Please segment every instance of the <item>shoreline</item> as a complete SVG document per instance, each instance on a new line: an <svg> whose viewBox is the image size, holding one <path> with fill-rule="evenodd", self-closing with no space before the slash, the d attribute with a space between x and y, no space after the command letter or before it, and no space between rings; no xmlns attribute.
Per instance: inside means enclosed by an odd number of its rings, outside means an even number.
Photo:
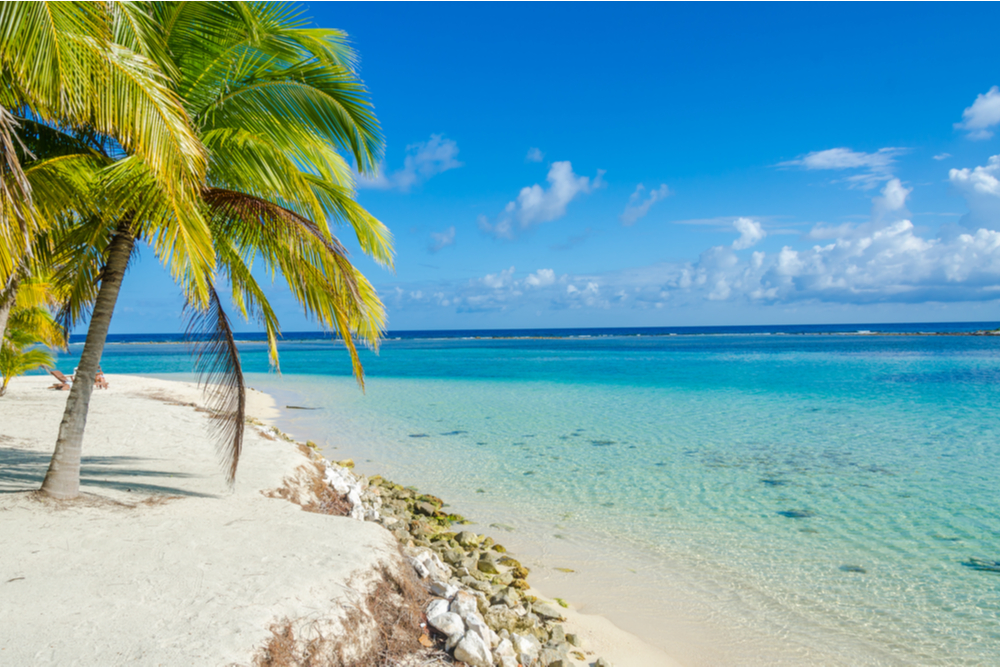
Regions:
<svg viewBox="0 0 1000 667"><path fill-rule="evenodd" d="M457 511L479 523L476 530L512 546L532 568L536 586L551 596L562 596L583 612L599 614L684 664L694 665L907 664L882 648L813 617L807 617L776 602L767 590L759 589L733 571L703 570L708 561L700 556L694 561L652 552L626 539L613 550L593 532L584 535L572 528L564 539L551 539L555 533L568 533L558 520L532 520L516 511L504 517L505 509L477 496L456 501ZM385 461L365 462L366 449L359 447L352 429L328 442L332 459L353 455L362 471L373 474L384 471ZM278 424L287 432L319 440L330 433L318 429L297 408L285 406ZM267 387L282 405L293 404L303 396L296 388ZM418 478L406 482L441 492L449 499L447 488ZM512 518L525 520L513 521L516 533L499 524ZM392 474L404 476L398 468Z"/></svg>
<svg viewBox="0 0 1000 667"><path fill-rule="evenodd" d="M7 612L0 610L0 662L19 664L113 664L138 660L172 664L256 664L279 620L336 617L358 603L358 583L398 559L394 538L373 523L305 512L272 494L312 462L299 448L250 426L235 489L227 491L210 442L208 414L199 414L200 392L188 382L109 374L112 390L94 394L84 450L83 500L62 504L35 497L66 394L47 390L49 380L39 377L20 377L0 404L3 426L0 443L0 509L11 546L0 560ZM585 665L601 654L620 667L680 664L602 618L566 609L566 632L586 637L591 652ZM267 423L277 417L273 400L262 392L248 391L253 400L248 413ZM67 542L78 546L66 553Z"/></svg>

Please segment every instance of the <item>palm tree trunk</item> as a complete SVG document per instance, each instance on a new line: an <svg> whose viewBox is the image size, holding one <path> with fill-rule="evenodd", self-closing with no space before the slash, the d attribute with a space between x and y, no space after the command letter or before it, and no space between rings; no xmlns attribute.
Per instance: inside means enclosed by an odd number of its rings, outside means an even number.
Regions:
<svg viewBox="0 0 1000 667"><path fill-rule="evenodd" d="M41 489L42 493L52 497L64 499L73 498L79 495L82 442L93 388L115 305L135 240L131 232L131 220L127 218L119 226L108 248L107 257L80 361L73 381L60 427L55 450Z"/></svg>
<svg viewBox="0 0 1000 667"><path fill-rule="evenodd" d="M17 295L20 279L16 273L11 279L6 289L0 293L0 344L2 344L5 334L9 316L16 302Z"/></svg>

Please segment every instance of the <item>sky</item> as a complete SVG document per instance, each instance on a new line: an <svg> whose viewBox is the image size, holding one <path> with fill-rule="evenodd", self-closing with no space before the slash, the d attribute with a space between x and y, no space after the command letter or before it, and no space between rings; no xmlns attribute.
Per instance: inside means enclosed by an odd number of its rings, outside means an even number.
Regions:
<svg viewBox="0 0 1000 667"><path fill-rule="evenodd" d="M387 143L378 179L359 181L358 200L394 232L396 270L388 272L363 256L347 228L337 232L387 304L389 330L972 321L1000 321L1000 76L995 49L996 4L794 4L562 3L458 4L307 3L306 12L320 26L344 29L360 55L360 74L369 88ZM182 331L182 299L147 248L126 281L111 329L118 334ZM279 281L269 290L285 331L314 330Z"/></svg>

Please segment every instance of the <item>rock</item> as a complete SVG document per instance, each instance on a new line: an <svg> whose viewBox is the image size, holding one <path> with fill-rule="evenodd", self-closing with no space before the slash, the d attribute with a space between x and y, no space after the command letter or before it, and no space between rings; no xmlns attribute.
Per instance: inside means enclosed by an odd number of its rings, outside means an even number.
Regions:
<svg viewBox="0 0 1000 667"><path fill-rule="evenodd" d="M457 565L463 562L465 555L462 551L455 549L449 549L444 552L443 557L446 562L453 565Z"/></svg>
<svg viewBox="0 0 1000 667"><path fill-rule="evenodd" d="M430 592L434 595L451 600L459 589L455 586L449 583L445 583L438 581L433 581L430 586Z"/></svg>
<svg viewBox="0 0 1000 667"><path fill-rule="evenodd" d="M539 602L532 605L532 612L543 619L558 620L565 620L559 610L548 604Z"/></svg>
<svg viewBox="0 0 1000 667"><path fill-rule="evenodd" d="M566 640L569 644L578 648L584 649L587 647L587 643L584 638L577 634L573 633L568 633L570 634L566 634Z"/></svg>
<svg viewBox="0 0 1000 667"><path fill-rule="evenodd" d="M499 659L500 667L518 667L516 655L512 644L508 638L503 638L494 651L494 655Z"/></svg>
<svg viewBox="0 0 1000 667"><path fill-rule="evenodd" d="M340 466L344 468L353 469L355 466L355 462L351 458L339 461L334 462Z"/></svg>
<svg viewBox="0 0 1000 667"><path fill-rule="evenodd" d="M435 598L430 601L425 609L425 613L428 618L440 615L449 611L450 603L449 601L441 598Z"/></svg>
<svg viewBox="0 0 1000 667"><path fill-rule="evenodd" d="M462 580L471 589L487 594L493 589L488 582L479 580L472 577L463 577Z"/></svg>
<svg viewBox="0 0 1000 667"><path fill-rule="evenodd" d="M365 516L365 508L362 501L361 494L363 489L358 481L348 469L337 465L328 463L325 470L324 481L337 493L346 497L352 508L350 514L353 519L363 520Z"/></svg>
<svg viewBox="0 0 1000 667"><path fill-rule="evenodd" d="M428 624L430 625L447 637L446 646L446 650L451 650L463 637L465 633L465 626L463 621L457 614L450 612L443 612L432 617L428 615Z"/></svg>
<svg viewBox="0 0 1000 667"><path fill-rule="evenodd" d="M488 574L495 575L500 573L495 563L490 560L486 559L480 559L477 563L477 567L479 571Z"/></svg>
<svg viewBox="0 0 1000 667"><path fill-rule="evenodd" d="M564 643L567 641L564 629L562 625L556 624L551 628L550 641L557 643Z"/></svg>
<svg viewBox="0 0 1000 667"><path fill-rule="evenodd" d="M512 632L516 630L518 622L520 618L513 610L503 605L495 605L490 607L484 615L487 624L493 629L501 633L506 632Z"/></svg>
<svg viewBox="0 0 1000 667"><path fill-rule="evenodd" d="M492 656L488 647L481 637L477 633L471 632L465 635L458 643L455 648L454 655L455 659L464 662L473 667L490 667L493 661Z"/></svg>
<svg viewBox="0 0 1000 667"><path fill-rule="evenodd" d="M540 652L538 658L538 664L542 667L571 667L571 664L566 656L552 649L544 648Z"/></svg>
<svg viewBox="0 0 1000 667"><path fill-rule="evenodd" d="M541 618L554 621L562 621L564 618L557 608L543 602L537 602L530 606L533 613Z"/></svg>
<svg viewBox="0 0 1000 667"><path fill-rule="evenodd" d="M439 581L447 581L451 575L451 571L440 559L436 553L429 548L425 547L407 547L404 551L416 571L421 578L429 578Z"/></svg>
<svg viewBox="0 0 1000 667"><path fill-rule="evenodd" d="M499 644L500 640L499 636L488 626L480 615L477 614L468 616L465 620L467 628L467 633L476 632L488 647L493 647Z"/></svg>
<svg viewBox="0 0 1000 667"><path fill-rule="evenodd" d="M514 579L513 574L508 572L498 575L494 580L496 583L502 586L509 586L513 583Z"/></svg>
<svg viewBox="0 0 1000 667"><path fill-rule="evenodd" d="M467 548L473 548L479 546L479 536L470 531L460 531L455 537L455 539L460 546Z"/></svg>
<svg viewBox="0 0 1000 667"><path fill-rule="evenodd" d="M511 640L518 661L523 665L530 665L538 656L541 650L541 645L534 636L511 633Z"/></svg>
<svg viewBox="0 0 1000 667"><path fill-rule="evenodd" d="M478 607L476 597L472 594L466 591L459 591L455 596L450 605L450 611L457 614L464 619L470 615L478 614Z"/></svg>
<svg viewBox="0 0 1000 667"><path fill-rule="evenodd" d="M612 663L603 658L599 658L594 662L594 667L613 667Z"/></svg>
<svg viewBox="0 0 1000 667"><path fill-rule="evenodd" d="M514 608L519 603L519 597L516 593L516 589L506 588L492 597L491 599L491 603L504 605L509 608Z"/></svg>
<svg viewBox="0 0 1000 667"><path fill-rule="evenodd" d="M437 512L437 508L433 505L429 503L425 502L417 502L414 506L415 512L428 516L435 516Z"/></svg>

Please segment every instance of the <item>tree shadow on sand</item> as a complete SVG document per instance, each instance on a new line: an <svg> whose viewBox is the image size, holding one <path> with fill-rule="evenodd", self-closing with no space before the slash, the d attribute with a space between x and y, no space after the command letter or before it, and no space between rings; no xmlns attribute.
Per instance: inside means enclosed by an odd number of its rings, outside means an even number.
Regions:
<svg viewBox="0 0 1000 667"><path fill-rule="evenodd" d="M144 494L198 497L217 497L213 494L200 493L179 487L151 483L145 480L160 478L181 479L195 477L186 473L146 469L142 467L143 457L118 456L112 457L84 456L81 463L81 486L84 490L95 487ZM41 486L52 454L0 446L0 494L15 493L37 490Z"/></svg>

